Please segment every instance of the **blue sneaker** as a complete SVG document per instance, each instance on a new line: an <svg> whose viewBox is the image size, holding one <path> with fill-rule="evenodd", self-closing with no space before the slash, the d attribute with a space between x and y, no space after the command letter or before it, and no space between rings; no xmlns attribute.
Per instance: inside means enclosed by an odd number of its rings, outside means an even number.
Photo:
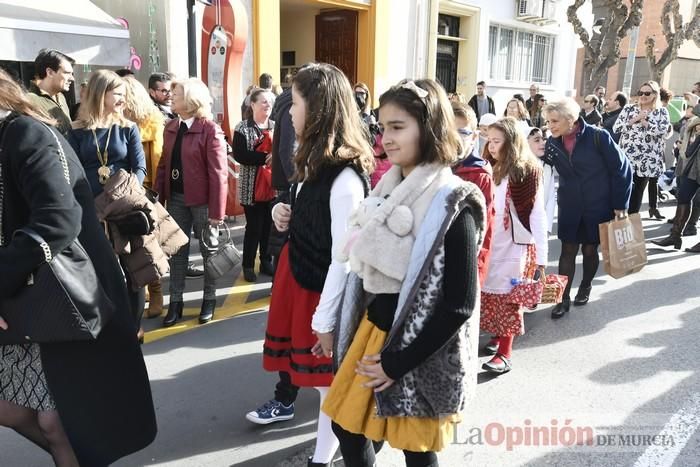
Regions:
<svg viewBox="0 0 700 467"><path fill-rule="evenodd" d="M285 406L280 402L274 399L267 402L257 409L246 414L246 419L254 423L264 425L276 422L288 420L292 419L294 416L294 405L293 403L288 406Z"/></svg>

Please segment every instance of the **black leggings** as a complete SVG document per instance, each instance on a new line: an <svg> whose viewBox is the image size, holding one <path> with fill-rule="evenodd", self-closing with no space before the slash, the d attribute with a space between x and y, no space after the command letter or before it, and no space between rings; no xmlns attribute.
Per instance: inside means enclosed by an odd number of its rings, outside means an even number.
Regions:
<svg viewBox="0 0 700 467"><path fill-rule="evenodd" d="M562 242L562 248L559 260L559 274L568 276L568 282L563 295L564 298L568 299L570 295L570 291L575 273L575 262L579 249L579 244ZM598 244L581 244L581 250L583 257L583 277L580 286L584 288L590 287L599 265Z"/></svg>
<svg viewBox="0 0 700 467"><path fill-rule="evenodd" d="M645 189L648 183L649 204L648 202L649 209L656 209L658 204L658 177L640 177L634 174L633 179L633 186L629 204L629 214L637 213L640 211Z"/></svg>
<svg viewBox="0 0 700 467"><path fill-rule="evenodd" d="M246 225L244 235L244 239L242 265L245 268L253 268L259 247L261 260L268 261L271 259L268 253L268 243L272 221L271 214L270 202L257 202L249 206L243 206L246 220Z"/></svg>
<svg viewBox="0 0 700 467"><path fill-rule="evenodd" d="M340 448L343 458L346 467L373 467L375 464L375 454L383 447L383 442L376 442L368 440L365 436L348 432L339 425L332 421L332 429L340 444ZM438 460L435 452L418 452L403 450L407 467L438 467Z"/></svg>

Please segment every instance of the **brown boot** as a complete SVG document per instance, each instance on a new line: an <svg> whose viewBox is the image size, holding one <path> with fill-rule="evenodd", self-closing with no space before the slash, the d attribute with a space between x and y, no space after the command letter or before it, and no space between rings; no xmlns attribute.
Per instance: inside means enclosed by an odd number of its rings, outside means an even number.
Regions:
<svg viewBox="0 0 700 467"><path fill-rule="evenodd" d="M162 287L160 281L155 281L149 285L148 283L148 288L150 296L149 304L148 308L145 312L145 317L150 319L151 318L155 318L161 316L163 312L163 298Z"/></svg>
<svg viewBox="0 0 700 467"><path fill-rule="evenodd" d="M671 229L670 235L663 239L652 241L652 243L661 246L673 246L675 250L680 250L682 246L682 239L681 234L690 214L690 204L678 204L677 207L674 223Z"/></svg>

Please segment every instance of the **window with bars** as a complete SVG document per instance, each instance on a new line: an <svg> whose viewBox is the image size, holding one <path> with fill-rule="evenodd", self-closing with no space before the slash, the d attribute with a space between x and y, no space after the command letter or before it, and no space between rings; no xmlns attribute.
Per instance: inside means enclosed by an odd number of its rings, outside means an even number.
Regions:
<svg viewBox="0 0 700 467"><path fill-rule="evenodd" d="M497 25L491 25L489 32L489 79L533 83L551 84L554 47L554 37Z"/></svg>

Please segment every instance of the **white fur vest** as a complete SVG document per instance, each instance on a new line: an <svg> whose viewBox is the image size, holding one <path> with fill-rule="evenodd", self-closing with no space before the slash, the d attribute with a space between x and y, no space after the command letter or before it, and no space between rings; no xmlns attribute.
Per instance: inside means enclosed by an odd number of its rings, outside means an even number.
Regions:
<svg viewBox="0 0 700 467"><path fill-rule="evenodd" d="M396 351L407 347L417 336L434 313L442 291L444 272L444 237L457 215L466 207L470 210L476 225L480 245L485 229L485 204L483 195L476 185L451 177L432 197L421 223L416 230L416 236L410 255L409 265L400 288L399 299L392 327L382 350ZM470 319L443 347L384 391L375 394L378 416L436 417L457 413L462 409L467 399L474 395L476 386L479 313L477 305ZM339 366L348 349L372 296L363 285L363 281L356 273L350 273L336 325L336 339L334 353L335 364ZM392 256L384 250L383 255Z"/></svg>

